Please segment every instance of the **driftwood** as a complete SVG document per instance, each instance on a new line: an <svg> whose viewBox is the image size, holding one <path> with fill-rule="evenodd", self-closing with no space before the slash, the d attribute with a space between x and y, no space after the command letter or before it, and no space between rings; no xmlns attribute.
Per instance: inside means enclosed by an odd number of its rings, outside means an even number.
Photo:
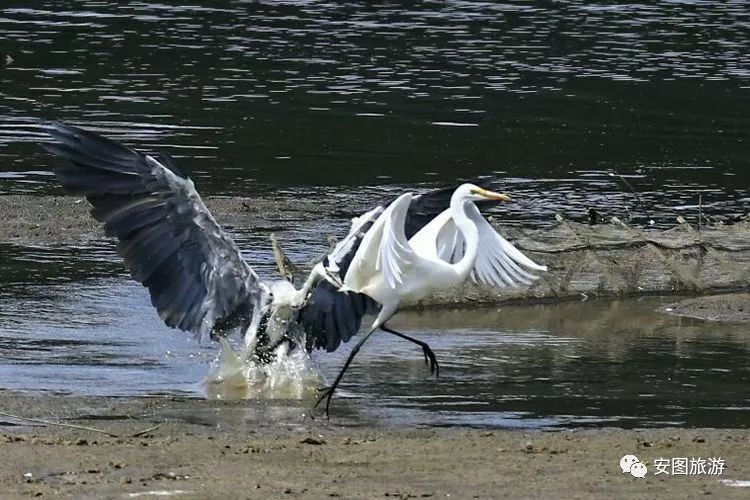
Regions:
<svg viewBox="0 0 750 500"><path fill-rule="evenodd" d="M82 430L102 434L116 438L124 437L124 436L104 430L86 426L65 423L30 417L22 416L4 412L0 412L0 416L3 416L18 420L49 426L63 427L78 430ZM129 437L139 437L160 428L162 424L158 424L129 435Z"/></svg>

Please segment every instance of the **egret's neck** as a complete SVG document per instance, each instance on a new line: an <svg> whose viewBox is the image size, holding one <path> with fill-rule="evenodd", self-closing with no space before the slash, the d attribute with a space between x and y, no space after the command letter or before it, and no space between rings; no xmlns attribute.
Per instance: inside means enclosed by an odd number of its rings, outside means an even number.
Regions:
<svg viewBox="0 0 750 500"><path fill-rule="evenodd" d="M453 265L462 278L467 278L473 267L477 256L478 246L478 229L475 223L471 220L467 214L468 204L473 203L462 197L453 196L451 200L450 208L454 222L464 238L465 245L463 257Z"/></svg>

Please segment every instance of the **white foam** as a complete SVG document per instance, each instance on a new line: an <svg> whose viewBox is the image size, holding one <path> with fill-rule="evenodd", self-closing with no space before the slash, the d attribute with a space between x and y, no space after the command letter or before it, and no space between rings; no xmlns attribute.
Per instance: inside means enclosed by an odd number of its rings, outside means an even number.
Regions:
<svg viewBox="0 0 750 500"><path fill-rule="evenodd" d="M180 490L151 490L153 491L148 491L132 493L128 494L128 498L134 498L146 496L156 496L160 497L181 495L192 494L194 491Z"/></svg>
<svg viewBox="0 0 750 500"><path fill-rule="evenodd" d="M720 482L728 486L737 487L750 487L750 480L737 480L725 479L721 479Z"/></svg>
<svg viewBox="0 0 750 500"><path fill-rule="evenodd" d="M323 382L320 370L304 349L298 348L289 353L283 348L277 350L275 360L262 365L251 359L242 352L237 352L226 340L222 340L219 354L211 366L205 381L207 397L219 399L306 399L312 397Z"/></svg>

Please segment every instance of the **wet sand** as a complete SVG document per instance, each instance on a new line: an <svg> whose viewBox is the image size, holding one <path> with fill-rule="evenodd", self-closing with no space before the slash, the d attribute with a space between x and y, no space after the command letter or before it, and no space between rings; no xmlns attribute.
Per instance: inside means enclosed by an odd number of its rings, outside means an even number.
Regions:
<svg viewBox="0 0 750 500"><path fill-rule="evenodd" d="M275 419L267 419L270 408L262 403L148 398L105 398L35 395L0 392L0 411L57 422L94 427L117 435L26 422L0 415L0 450L4 464L0 471L1 498L118 498L155 497L157 492L172 492L186 498L497 498L503 496L515 498L697 498L712 494L720 498L747 498L747 488L732 486L721 481L750 480L750 430L691 429L595 430L565 430L557 432L531 432L511 430L420 429L349 427L335 412L330 422L280 407ZM722 475L655 476L654 459L674 457L722 457L727 465ZM636 454L650 469L644 479L621 473L619 460L625 454Z"/></svg>

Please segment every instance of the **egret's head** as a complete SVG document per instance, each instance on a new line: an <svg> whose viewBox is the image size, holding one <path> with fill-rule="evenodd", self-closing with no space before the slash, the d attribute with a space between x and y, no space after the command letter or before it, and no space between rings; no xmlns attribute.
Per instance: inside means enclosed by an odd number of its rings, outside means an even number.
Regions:
<svg viewBox="0 0 750 500"><path fill-rule="evenodd" d="M462 185L455 191L454 196L457 196L467 201L480 201L484 200L505 201L509 201L512 199L508 195L491 191L472 184L467 183Z"/></svg>

